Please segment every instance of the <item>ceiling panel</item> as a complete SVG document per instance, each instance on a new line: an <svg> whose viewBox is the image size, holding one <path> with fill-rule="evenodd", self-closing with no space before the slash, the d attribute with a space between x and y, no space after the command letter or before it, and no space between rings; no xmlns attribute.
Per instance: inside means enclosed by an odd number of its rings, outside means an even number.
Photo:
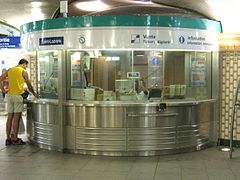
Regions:
<svg viewBox="0 0 240 180"><path fill-rule="evenodd" d="M199 13L203 15L208 18L210 18L221 21L223 25L224 32L240 32L240 22L238 19L240 16L240 11L238 10L240 6L240 0L195 0L197 1L191 0L153 0L153 2L182 8L191 10ZM28 22L50 18L53 14L55 10L59 7L59 0L0 0L0 18L12 25L19 28L23 24ZM137 0L102 0L103 2L108 3L113 6L120 6L122 3L137 2ZM149 0L143 0L140 2L145 2ZM80 0L83 1L91 1L89 0Z"/></svg>
<svg viewBox="0 0 240 180"><path fill-rule="evenodd" d="M174 1L168 0L154 0L154 2L163 3L169 5L190 9L205 15L205 16L222 22L223 30L223 32L228 33L239 33L240 31L240 20L239 22L240 13L239 9L240 5L240 0L195 0L197 1L189 0L183 0L179 1L173 0Z"/></svg>
<svg viewBox="0 0 240 180"><path fill-rule="evenodd" d="M39 20L46 19L50 18L53 13L59 6L59 0L44 0L40 1L26 0L0 0L0 16L1 20L4 20L10 24L19 28L22 24L33 21Z"/></svg>
<svg viewBox="0 0 240 180"><path fill-rule="evenodd" d="M173 0L175 1L167 0L152 0L157 3L162 3L167 5L180 7L186 9L197 12L204 15L209 18L215 19L214 15L211 12L212 10L210 6L203 0L199 0L195 1L191 0Z"/></svg>

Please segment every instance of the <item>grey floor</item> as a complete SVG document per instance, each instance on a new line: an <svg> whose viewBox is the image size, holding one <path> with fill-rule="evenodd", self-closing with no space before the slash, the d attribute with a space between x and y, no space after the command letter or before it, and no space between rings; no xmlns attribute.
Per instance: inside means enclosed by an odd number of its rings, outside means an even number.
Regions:
<svg viewBox="0 0 240 180"><path fill-rule="evenodd" d="M236 149L231 160L228 159L228 153L221 152L219 147L213 147L201 151L181 154L150 157L114 157L92 156L68 154L57 152L42 150L32 145L14 146L5 147L4 143L5 139L5 126L6 116L0 116L0 180L73 180L166 180L233 180L240 179L240 149ZM26 135L22 135L22 138L26 139Z"/></svg>

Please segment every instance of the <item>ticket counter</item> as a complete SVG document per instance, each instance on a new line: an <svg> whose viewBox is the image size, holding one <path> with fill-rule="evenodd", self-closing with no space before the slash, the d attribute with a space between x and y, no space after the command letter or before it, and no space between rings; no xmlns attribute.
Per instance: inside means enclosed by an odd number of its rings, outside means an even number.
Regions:
<svg viewBox="0 0 240 180"><path fill-rule="evenodd" d="M121 156L138 155L142 156L175 153L198 150L208 146L215 142L217 138L218 109L217 105L218 95L218 33L222 31L219 22L204 19L168 16L87 16L85 17L75 17L41 21L25 24L22 28L23 48L32 62L31 68L36 82L36 87L40 94L40 99L31 99L27 101L28 111L27 115L28 125L27 129L29 140L42 148L83 154Z"/></svg>

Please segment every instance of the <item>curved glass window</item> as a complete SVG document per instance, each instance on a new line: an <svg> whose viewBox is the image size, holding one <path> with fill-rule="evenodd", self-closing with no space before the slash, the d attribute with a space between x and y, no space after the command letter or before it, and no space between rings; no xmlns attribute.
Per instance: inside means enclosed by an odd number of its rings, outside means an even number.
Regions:
<svg viewBox="0 0 240 180"><path fill-rule="evenodd" d="M37 74L38 80L38 88L40 93L40 97L42 98L53 99L57 99L58 97L58 64L59 58L61 58L60 52L58 51L39 51L37 52L37 56L38 70L37 68L38 76Z"/></svg>
<svg viewBox="0 0 240 180"><path fill-rule="evenodd" d="M200 99L211 98L211 52L165 51L133 51L91 50L87 51L69 50L67 53L67 99L73 99L85 101L135 101L161 99L182 99L191 98Z"/></svg>

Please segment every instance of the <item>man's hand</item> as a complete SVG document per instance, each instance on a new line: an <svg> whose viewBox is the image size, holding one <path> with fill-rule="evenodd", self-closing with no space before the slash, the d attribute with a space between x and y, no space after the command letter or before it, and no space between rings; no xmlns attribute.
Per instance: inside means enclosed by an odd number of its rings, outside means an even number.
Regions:
<svg viewBox="0 0 240 180"><path fill-rule="evenodd" d="M38 92L36 93L35 94L36 99L37 98L41 97L40 96Z"/></svg>

